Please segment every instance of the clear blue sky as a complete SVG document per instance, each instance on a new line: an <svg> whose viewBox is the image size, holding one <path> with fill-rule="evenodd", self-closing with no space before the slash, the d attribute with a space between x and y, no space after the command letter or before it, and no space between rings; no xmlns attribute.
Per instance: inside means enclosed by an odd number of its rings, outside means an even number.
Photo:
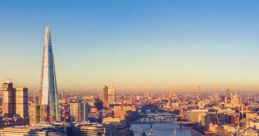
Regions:
<svg viewBox="0 0 259 136"><path fill-rule="evenodd" d="M0 83L10 78L19 86L25 86L33 90L38 90L40 83L40 78L44 31L44 26L49 25L51 29L59 90L99 90L105 85L113 85L120 90L195 90L199 84L203 90L223 90L227 88L242 90L259 90L259 0L134 0L36 0L6 0L0 2L0 66Z"/></svg>

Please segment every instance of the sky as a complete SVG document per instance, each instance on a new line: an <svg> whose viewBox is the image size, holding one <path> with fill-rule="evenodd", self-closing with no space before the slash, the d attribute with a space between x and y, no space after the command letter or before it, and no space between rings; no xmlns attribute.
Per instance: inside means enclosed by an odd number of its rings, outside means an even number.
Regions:
<svg viewBox="0 0 259 136"><path fill-rule="evenodd" d="M49 26L51 30L53 48L54 52L58 85L59 90L70 91L83 91L92 90L97 91L102 89L104 85L113 86L118 90L125 91L132 91L136 90L149 91L174 90L187 91L197 90L200 84L202 91L219 91L229 88L233 90L246 90L259 91L259 0L253 0L169 0L69 0L2 0L0 4L0 84L11 78L16 86L24 86L34 91L38 91L40 87L41 64L42 58L45 26Z"/></svg>

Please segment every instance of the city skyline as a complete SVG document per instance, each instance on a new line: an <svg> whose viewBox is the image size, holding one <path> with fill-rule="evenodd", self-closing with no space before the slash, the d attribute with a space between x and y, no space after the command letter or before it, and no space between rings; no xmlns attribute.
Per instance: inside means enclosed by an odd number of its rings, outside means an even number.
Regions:
<svg viewBox="0 0 259 136"><path fill-rule="evenodd" d="M111 0L42 0L37 1L31 0L10 0L8 1L0 1L0 60L1 64L0 77L1 90L0 97L0 136L23 136L27 135L42 136L155 136L259 136L259 11L259 0L241 0L224 1L214 0Z"/></svg>
<svg viewBox="0 0 259 136"><path fill-rule="evenodd" d="M214 1L209 3L204 1L199 1L187 3L164 1L165 2L147 1L138 2L134 1L106 2L100 3L91 1L70 3L68 2L60 3L56 1L52 2L6 2L0 4L0 14L3 18L0 24L0 42L1 46L0 59L3 65L0 72L0 83L4 83L6 79L12 78L14 83L19 86L23 85L36 92L40 89L41 56L43 43L42 36L45 25L49 25L53 30L55 57L57 68L57 76L60 90L70 91L79 90L97 90L101 92L104 85L113 86L118 90L130 91L139 90L147 91L164 90L174 90L195 91L201 85L201 91L222 91L228 88L239 91L247 90L254 91L259 91L259 58L258 37L259 33L258 2L254 1L246 2L239 1L219 2ZM42 7L49 7L48 10Z"/></svg>

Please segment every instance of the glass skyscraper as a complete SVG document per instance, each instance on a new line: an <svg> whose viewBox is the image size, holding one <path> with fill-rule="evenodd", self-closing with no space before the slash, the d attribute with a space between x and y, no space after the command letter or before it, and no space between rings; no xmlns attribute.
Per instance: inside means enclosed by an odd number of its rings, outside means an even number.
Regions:
<svg viewBox="0 0 259 136"><path fill-rule="evenodd" d="M53 53L51 39L50 31L48 27L46 27L45 34L44 46L43 55L42 67L41 82L41 87L40 91L41 97L40 96L41 114L41 121L59 121L60 119L59 113L58 98L58 92L56 79L55 66Z"/></svg>

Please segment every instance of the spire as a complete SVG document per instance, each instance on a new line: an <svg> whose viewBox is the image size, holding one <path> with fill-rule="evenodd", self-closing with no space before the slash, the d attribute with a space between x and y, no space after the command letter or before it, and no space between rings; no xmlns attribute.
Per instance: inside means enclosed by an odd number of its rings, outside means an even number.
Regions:
<svg viewBox="0 0 259 136"><path fill-rule="evenodd" d="M51 41L50 28L47 26L46 25L45 32L45 40L44 45L47 46L51 46Z"/></svg>

